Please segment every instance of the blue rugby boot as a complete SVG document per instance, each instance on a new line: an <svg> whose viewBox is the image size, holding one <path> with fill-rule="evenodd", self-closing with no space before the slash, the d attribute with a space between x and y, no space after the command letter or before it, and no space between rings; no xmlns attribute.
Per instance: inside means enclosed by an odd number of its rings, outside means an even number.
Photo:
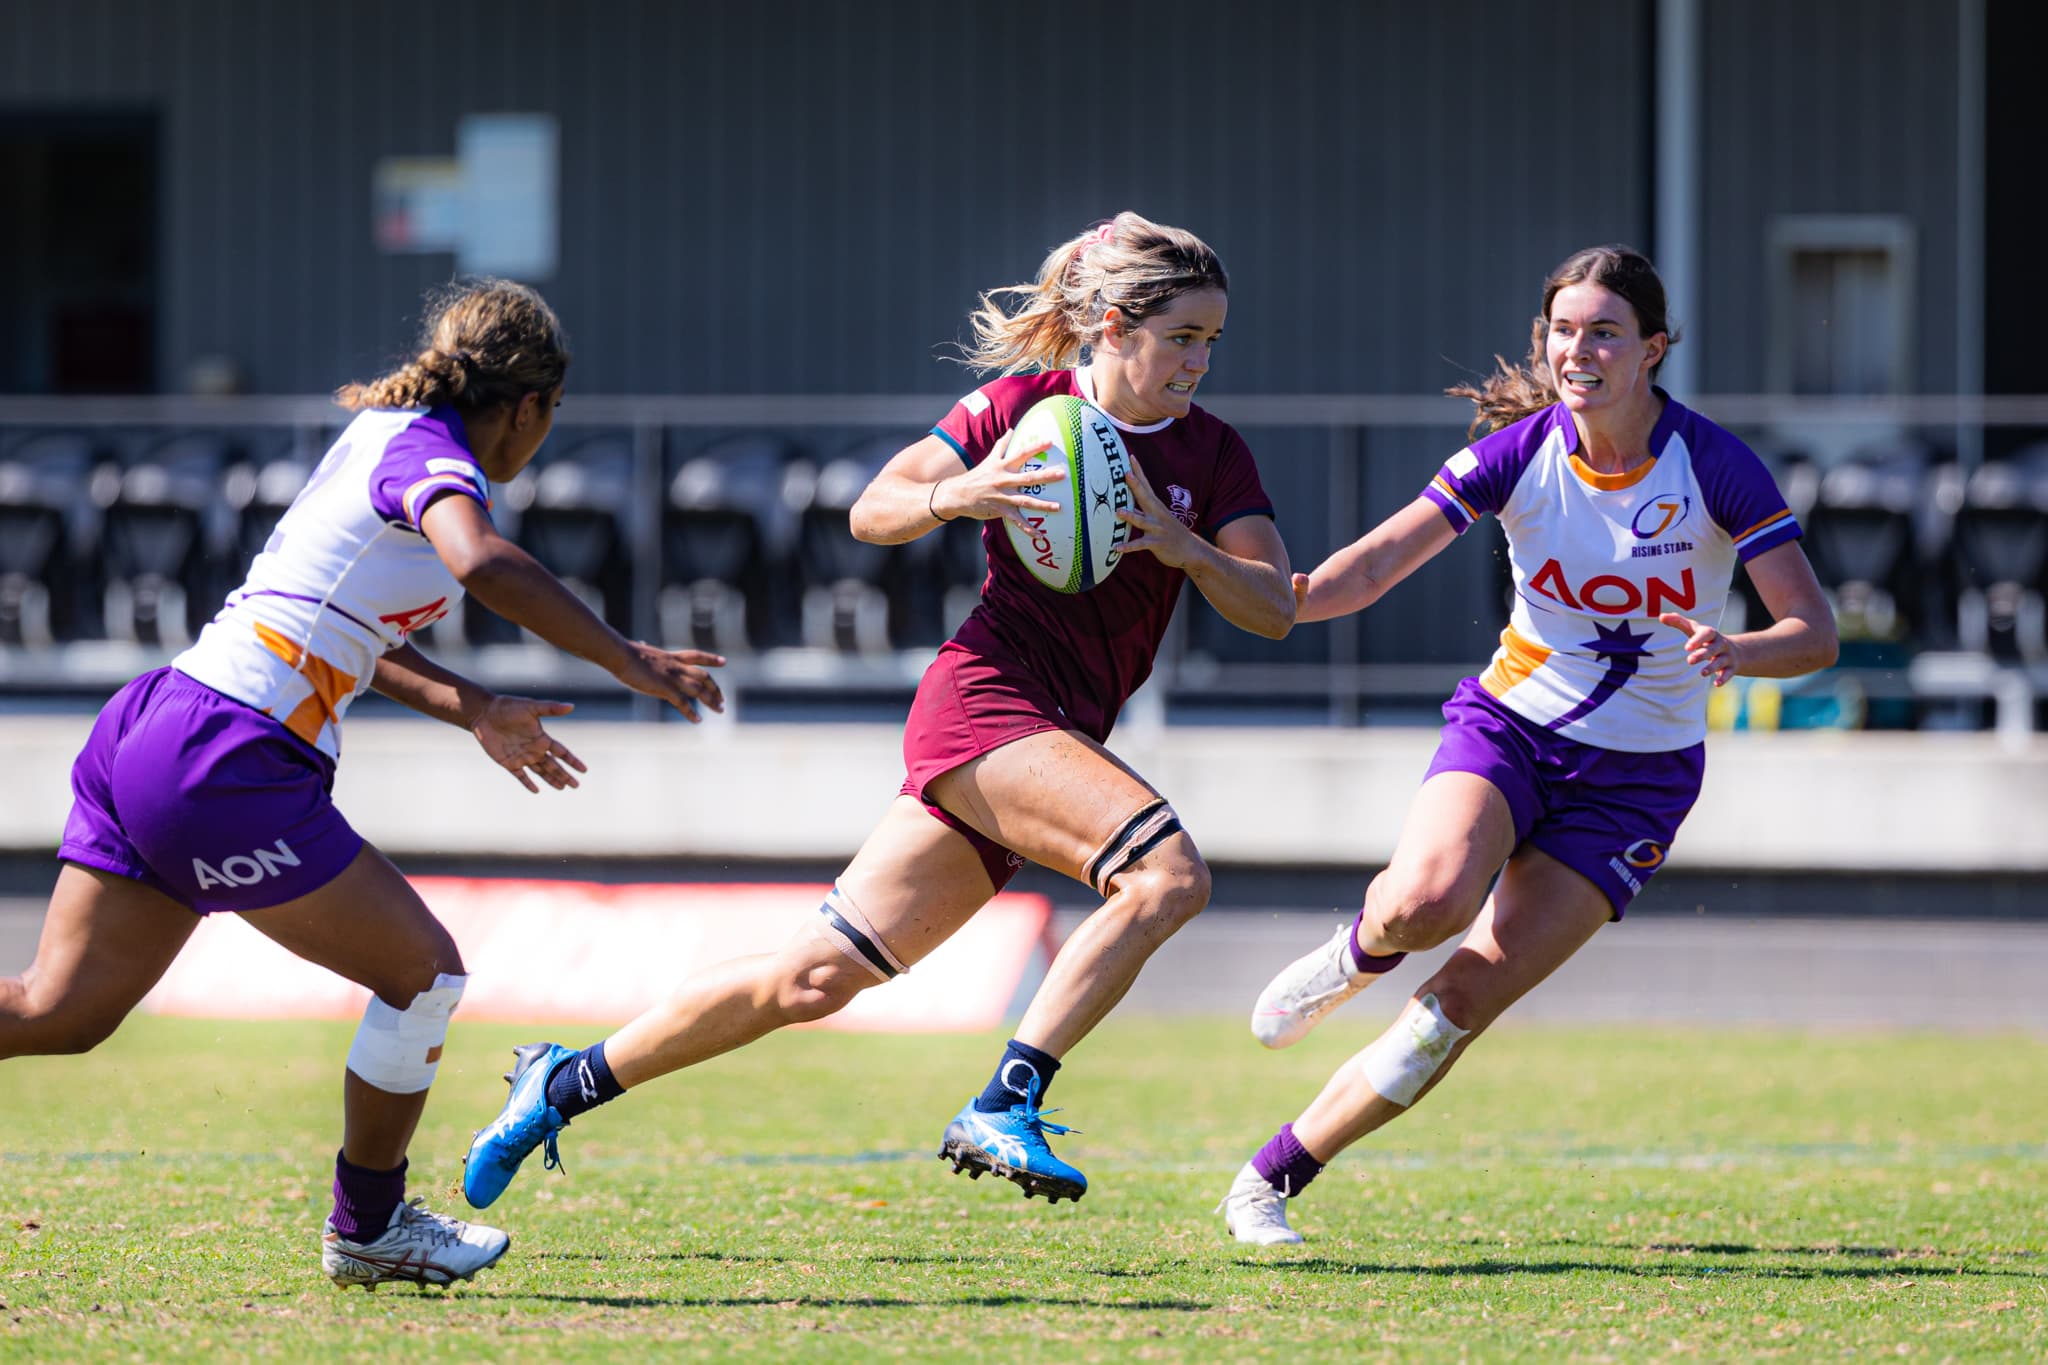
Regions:
<svg viewBox="0 0 2048 1365"><path fill-rule="evenodd" d="M1047 1121L1036 1103L1038 1084L1033 1080L1026 1099L1006 1111L990 1113L977 1110L971 1099L946 1127L938 1157L952 1162L954 1173L965 1171L975 1180L988 1171L1018 1184L1027 1199L1042 1193L1051 1205L1063 1198L1078 1201L1088 1188L1085 1174L1054 1156L1046 1142L1046 1133L1061 1135L1080 1130Z"/></svg>
<svg viewBox="0 0 2048 1365"><path fill-rule="evenodd" d="M512 1088L506 1104L487 1127L476 1132L464 1161L464 1196L474 1208L488 1207L509 1186L524 1159L538 1146L544 1146L544 1168L561 1168L555 1135L569 1123L546 1099L547 1080L557 1065L578 1055L574 1050L552 1043L542 1042L515 1047L515 1069L504 1077Z"/></svg>

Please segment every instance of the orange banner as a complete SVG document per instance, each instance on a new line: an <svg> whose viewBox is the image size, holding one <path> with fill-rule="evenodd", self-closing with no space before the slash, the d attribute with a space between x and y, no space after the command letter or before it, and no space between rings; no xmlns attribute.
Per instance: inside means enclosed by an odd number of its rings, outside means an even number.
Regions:
<svg viewBox="0 0 2048 1365"><path fill-rule="evenodd" d="M508 1022L618 1024L665 998L693 972L733 957L773 951L819 910L826 886L739 884L607 884L567 881L418 877L411 882L459 944L470 977L459 1018ZM1040 970L1052 952L1050 903L1041 896L1007 893L997 896L948 942L902 977L866 991L821 1027L884 1032L960 1032L993 1030L1003 1023L1038 953ZM366 991L292 955L229 914L208 916L142 1007L155 1013L220 1018L354 1018L366 1003Z"/></svg>

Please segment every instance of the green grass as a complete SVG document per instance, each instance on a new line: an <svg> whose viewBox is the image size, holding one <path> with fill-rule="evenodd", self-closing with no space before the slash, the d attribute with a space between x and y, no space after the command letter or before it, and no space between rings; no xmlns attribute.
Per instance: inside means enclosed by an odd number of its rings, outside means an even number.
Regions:
<svg viewBox="0 0 2048 1365"><path fill-rule="evenodd" d="M1293 1210L1307 1246L1254 1253L1224 1239L1212 1207L1236 1168L1371 1031L1362 1009L1286 1054L1262 1053L1234 1022L1113 1021L1072 1058L1053 1098L1084 1131L1057 1144L1094 1182L1080 1206L1024 1202L1009 1184L955 1178L932 1156L941 1126L992 1064L1001 1039L788 1034L630 1096L565 1134L566 1174L529 1169L492 1214L516 1239L503 1265L453 1292L340 1293L318 1275L316 1243L331 1174L346 1026L135 1020L96 1054L0 1065L0 1357L505 1359L772 1358L1638 1360L1822 1359L2043 1360L2048 1346L2048 1044L2016 1038L1502 1029L1420 1109L1346 1155ZM532 1031L459 1024L414 1154L414 1190L459 1213L454 1184L468 1132L496 1110L507 1047Z"/></svg>

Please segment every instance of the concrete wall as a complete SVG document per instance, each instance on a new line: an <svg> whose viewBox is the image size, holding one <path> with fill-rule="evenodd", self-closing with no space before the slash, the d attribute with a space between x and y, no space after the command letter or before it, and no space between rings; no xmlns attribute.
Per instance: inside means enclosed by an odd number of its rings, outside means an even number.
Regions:
<svg viewBox="0 0 2048 1365"><path fill-rule="evenodd" d="M578 792L530 795L486 761L465 733L424 721L352 721L335 796L363 834L394 855L842 859L856 849L901 782L900 730L889 726L635 725L566 722L556 731L592 768ZM2048 873L2048 738L2008 748L1986 734L1838 734L1719 734L1710 741L1707 787L1672 854L1671 869ZM1436 739L1429 728L1343 730L1174 727L1119 735L1116 750L1166 793L1213 861L1267 864L1378 864L1387 858ZM8 776L0 789L0 850L54 848L69 805L68 768L89 727L86 718L0 720Z"/></svg>

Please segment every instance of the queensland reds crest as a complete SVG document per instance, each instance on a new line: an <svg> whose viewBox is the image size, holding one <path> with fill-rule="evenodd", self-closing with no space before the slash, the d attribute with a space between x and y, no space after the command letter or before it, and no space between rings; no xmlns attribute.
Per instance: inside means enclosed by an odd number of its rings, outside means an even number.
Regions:
<svg viewBox="0 0 2048 1365"><path fill-rule="evenodd" d="M1187 489L1176 484L1168 484L1167 489L1171 510L1174 516L1191 530L1195 527L1197 516L1193 508L1192 493Z"/></svg>

